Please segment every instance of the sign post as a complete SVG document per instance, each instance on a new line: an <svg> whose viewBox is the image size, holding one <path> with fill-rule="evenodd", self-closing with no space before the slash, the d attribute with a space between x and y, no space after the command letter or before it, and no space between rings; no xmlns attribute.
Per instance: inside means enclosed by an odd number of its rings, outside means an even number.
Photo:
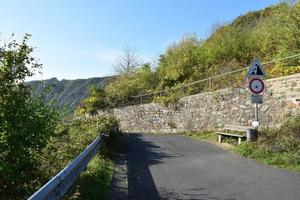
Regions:
<svg viewBox="0 0 300 200"><path fill-rule="evenodd" d="M258 128L260 124L259 123L259 104L262 104L263 100L262 92L263 92L265 88L264 81L263 81L266 75L265 70L260 63L259 59L254 59L248 71L247 76L247 80L249 84L249 88L251 92L251 101L254 105L255 111L255 117L253 123L252 121L252 125L254 128L256 133L254 134L257 134Z"/></svg>

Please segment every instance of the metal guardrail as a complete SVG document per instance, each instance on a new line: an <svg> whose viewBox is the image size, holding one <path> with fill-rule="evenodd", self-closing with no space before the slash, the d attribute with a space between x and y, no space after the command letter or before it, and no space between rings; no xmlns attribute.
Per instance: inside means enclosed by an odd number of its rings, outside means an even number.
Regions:
<svg viewBox="0 0 300 200"><path fill-rule="evenodd" d="M102 135L100 135L83 151L67 166L60 172L49 181L41 188L31 196L28 200L45 200L43 199L52 200L57 200L62 198L75 181L76 179L85 168L101 146L105 137Z"/></svg>

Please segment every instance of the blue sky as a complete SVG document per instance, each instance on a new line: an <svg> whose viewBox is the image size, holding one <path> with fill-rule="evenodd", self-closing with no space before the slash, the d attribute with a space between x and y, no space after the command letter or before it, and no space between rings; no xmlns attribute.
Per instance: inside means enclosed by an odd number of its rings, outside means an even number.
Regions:
<svg viewBox="0 0 300 200"><path fill-rule="evenodd" d="M7 40L13 31L18 39L25 33L31 33L30 45L37 47L35 55L43 65L43 75L37 75L32 79L45 79L53 77L68 79L99 77L113 74L112 66L116 58L121 54L123 49L128 45L136 49L137 54L145 61L154 59L165 50L170 43L180 39L185 33L193 33L202 38L208 37L212 24L230 22L236 17L249 11L262 9L270 5L278 3L278 0L253 0L249 1L241 0L137 0L28 0L0 0L0 26L1 40Z"/></svg>

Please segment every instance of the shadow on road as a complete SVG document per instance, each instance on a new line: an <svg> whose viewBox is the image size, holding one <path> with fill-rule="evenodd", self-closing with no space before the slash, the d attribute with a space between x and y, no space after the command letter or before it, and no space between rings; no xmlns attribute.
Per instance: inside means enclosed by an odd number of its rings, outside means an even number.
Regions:
<svg viewBox="0 0 300 200"><path fill-rule="evenodd" d="M155 182L150 170L151 165L164 164L162 163L168 162L168 158L178 158L178 156L166 153L166 150L150 141L147 141L147 138L141 135L137 134L129 134L128 139L127 151L128 179L128 195L129 199L142 200L155 200L164 199L181 200L185 199L194 200L218 200L219 198L211 196L207 192L205 188L183 188L175 190L170 189L173 187L168 188L164 188L156 186ZM228 200L235 200L230 198L222 198Z"/></svg>
<svg viewBox="0 0 300 200"><path fill-rule="evenodd" d="M151 142L142 139L142 136L138 134L130 134L128 144L127 150L128 168L128 179L129 199L141 199L145 200L150 199L152 200L157 199L161 199L158 192L157 188L155 184L149 168L151 165L155 165L161 163L164 158L169 158L173 156L165 154L161 151L159 146L155 145Z"/></svg>

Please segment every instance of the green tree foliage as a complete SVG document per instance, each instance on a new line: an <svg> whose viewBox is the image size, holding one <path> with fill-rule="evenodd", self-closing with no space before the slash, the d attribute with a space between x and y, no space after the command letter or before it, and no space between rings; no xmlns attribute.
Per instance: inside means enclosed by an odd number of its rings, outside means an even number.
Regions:
<svg viewBox="0 0 300 200"><path fill-rule="evenodd" d="M174 43L167 49L165 54L161 55L159 59L159 65L157 69L157 73L159 80L161 88L168 87L173 87L178 84L182 83L191 78L198 66L198 59L197 48L201 45L201 41L197 37L193 35L188 35L183 37L180 41Z"/></svg>
<svg viewBox="0 0 300 200"><path fill-rule="evenodd" d="M79 183L73 191L77 193L76 189L83 190L86 181L95 189L101 190L101 194L104 200L107 193L112 173L112 154L118 146L119 125L117 119L110 117L103 117L95 119L64 119L62 123L58 120L62 117L51 107L43 102L44 96L37 98L32 97L29 90L24 83L25 79L33 75L35 71L41 67L32 56L33 48L27 45L30 35L26 35L21 43L14 41L1 47L0 55L0 199L26 199L45 183L49 178L53 176L61 170L101 133L106 134L106 139L101 151L92 163L94 168L89 167L88 172L84 174ZM92 88L92 94L97 97L86 102L92 106L98 106L102 104L100 90L96 88ZM90 193L86 192L80 192L83 200L89 198Z"/></svg>
<svg viewBox="0 0 300 200"><path fill-rule="evenodd" d="M232 23L218 26L211 35L204 42L192 36L183 38L183 40L168 48L165 53L161 56L156 70L159 80L159 86L162 88L177 88L183 83L187 83L201 79L228 72L248 66L251 61L254 57L259 57L261 60L266 61L298 53L300 52L299 40L300 36L300 25L299 21L300 17L300 2L292 4L284 2L269 7L263 10L248 13L235 19ZM240 73L233 76L226 76L213 80L212 88L209 88L208 82L189 87L188 91L192 93L199 92L208 89L219 89L228 85L235 86L240 86L244 81L245 73ZM299 59L297 58L271 66L266 66L271 78L300 72L299 65ZM173 98L173 92L166 95L163 99ZM183 92L180 90L176 90L178 93Z"/></svg>
<svg viewBox="0 0 300 200"><path fill-rule="evenodd" d="M260 55L267 59L271 59L277 57L286 56L295 53L299 53L300 45L300 39L299 41L300 33L300 15L299 17L300 9L300 2L293 5L286 3L280 3L279 5L271 7L268 12L269 16L260 21L257 26L253 32L257 39L260 49ZM294 62L297 60L290 60L293 62L287 62L290 64L298 65L300 61Z"/></svg>
<svg viewBox="0 0 300 200"><path fill-rule="evenodd" d="M106 100L105 92L104 89L93 86L93 87L90 88L90 93L89 97L81 101L80 104L75 111L75 115L83 115L86 113L96 114L97 109L104 109L108 107L109 105Z"/></svg>
<svg viewBox="0 0 300 200"><path fill-rule="evenodd" d="M200 49L199 54L202 55L202 59L198 61L203 65L204 65L215 70L213 73L218 73L233 70L230 68L236 68L242 65L246 65L253 57L254 52L256 52L257 48L256 44L253 38L250 33L246 30L241 28L237 28L230 26L223 26L216 31L204 44ZM224 69L227 65L228 67Z"/></svg>
<svg viewBox="0 0 300 200"><path fill-rule="evenodd" d="M107 96L107 100L111 107L121 106L126 105L133 100L132 96L148 92L153 91L157 84L157 77L155 73L151 69L149 64L144 64L144 65L128 73L123 73L113 81L108 84L105 90L106 96Z"/></svg>
<svg viewBox="0 0 300 200"><path fill-rule="evenodd" d="M0 189L1 197L8 198L18 199L25 196L34 189L39 182L42 174L38 167L36 157L46 145L49 138L53 135L57 121L57 113L52 109L46 105L39 99L35 99L31 98L28 89L24 84L25 77L33 75L34 69L41 67L31 55L33 48L27 45L29 35L25 35L24 39L20 44L15 41L10 42L1 48L0 77L0 168Z"/></svg>
<svg viewBox="0 0 300 200"><path fill-rule="evenodd" d="M121 147L119 125L118 121L114 117L108 116L104 116L97 118L79 118L75 119L73 118L65 119L63 125L62 123L57 126L55 137L51 137L46 147L38 157L39 163L39 167L45 174L46 180L58 173L60 171L77 156L93 141L101 134L105 134L106 136L103 144L98 152L89 164L86 170L80 176L68 192L65 199L107 199L107 194L109 189L113 168L113 162L115 154L119 151Z"/></svg>
<svg viewBox="0 0 300 200"><path fill-rule="evenodd" d="M43 149L43 153L39 157L40 167L46 174L47 179L60 171L71 161L94 140L102 133L107 135L110 140L114 140L119 132L119 126L118 122L115 118L108 116L103 116L105 117L86 119L67 119L65 123L59 125L56 129L56 135L50 138L49 142L47 144L46 148Z"/></svg>

